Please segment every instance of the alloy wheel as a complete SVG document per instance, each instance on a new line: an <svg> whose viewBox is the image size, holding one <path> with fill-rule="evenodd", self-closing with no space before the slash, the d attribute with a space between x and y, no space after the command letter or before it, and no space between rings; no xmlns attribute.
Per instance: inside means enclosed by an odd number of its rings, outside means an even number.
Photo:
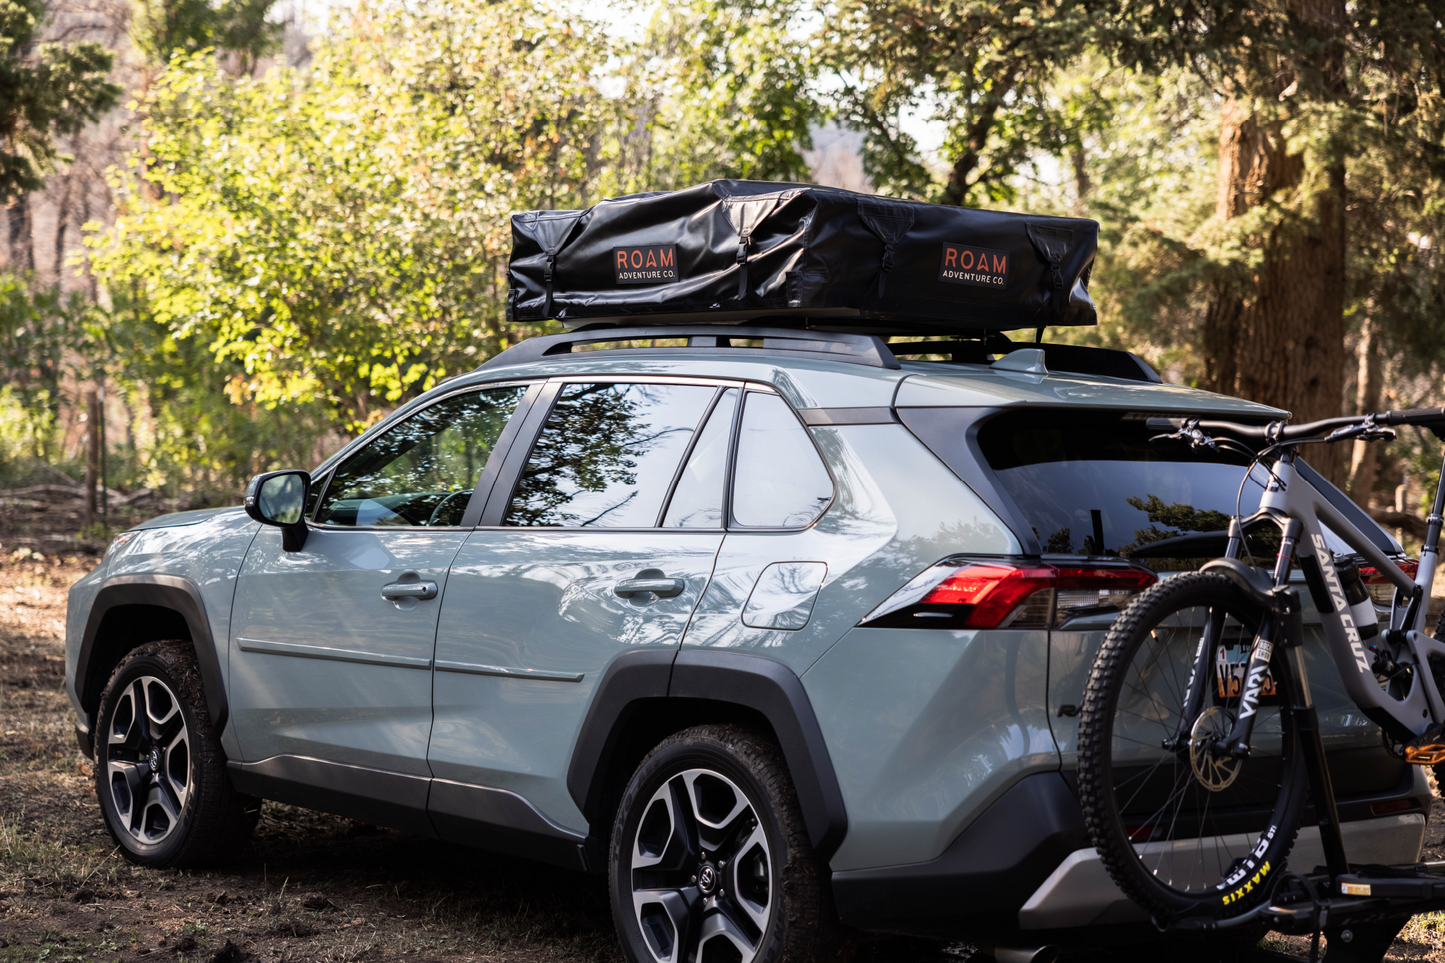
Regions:
<svg viewBox="0 0 1445 963"><path fill-rule="evenodd" d="M141 845L153 846L164 841L180 826L192 786L190 734L176 695L164 681L154 676L143 676L130 683L117 700L103 747L106 778L120 829Z"/></svg>
<svg viewBox="0 0 1445 963"><path fill-rule="evenodd" d="M771 854L765 830L753 803L731 779L709 769L688 769L669 778L648 800L631 847L632 904L647 948L657 963L751 963L763 944L776 899Z"/></svg>

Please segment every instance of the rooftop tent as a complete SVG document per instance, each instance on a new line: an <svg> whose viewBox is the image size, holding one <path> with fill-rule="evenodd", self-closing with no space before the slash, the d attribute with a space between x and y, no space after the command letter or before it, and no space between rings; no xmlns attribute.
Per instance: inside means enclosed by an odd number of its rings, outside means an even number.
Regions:
<svg viewBox="0 0 1445 963"><path fill-rule="evenodd" d="M514 215L507 317L522 322L556 318L568 324L734 322L768 316L846 325L849 318L898 324L903 329L961 333L1097 323L1087 284L1097 246L1098 225L1093 220L1037 216L923 204L817 186L788 183L718 180L680 191L631 195L607 200L583 211L534 211Z"/></svg>

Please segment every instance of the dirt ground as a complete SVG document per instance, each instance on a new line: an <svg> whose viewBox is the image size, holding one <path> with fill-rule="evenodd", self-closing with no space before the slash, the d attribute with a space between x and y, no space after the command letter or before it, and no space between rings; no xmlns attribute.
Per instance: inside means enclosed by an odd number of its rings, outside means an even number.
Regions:
<svg viewBox="0 0 1445 963"><path fill-rule="evenodd" d="M224 869L202 872L143 869L123 861L102 824L89 765L75 746L68 703L62 691L65 589L98 561L83 542L41 541L0 524L0 962L39 960L209 961L216 963L303 961L619 961L604 880L438 843L325 815L267 802L252 844ZM940 963L986 957L975 948L891 940L862 945L858 963ZM1445 960L1445 915L1417 918L1395 943L1390 960ZM1090 955L1090 961L1181 959L1181 949L1152 946L1124 954ZM1302 951L1303 941L1274 939L1236 959L1278 959L1266 951ZM1445 821L1437 817L1429 828L1427 858L1445 858Z"/></svg>

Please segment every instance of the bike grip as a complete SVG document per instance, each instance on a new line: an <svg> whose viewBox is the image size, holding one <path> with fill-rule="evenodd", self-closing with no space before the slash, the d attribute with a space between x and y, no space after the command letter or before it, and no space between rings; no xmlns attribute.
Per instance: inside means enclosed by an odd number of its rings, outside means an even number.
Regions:
<svg viewBox="0 0 1445 963"><path fill-rule="evenodd" d="M1176 430L1184 424L1184 419L1178 418L1156 417L1151 417L1146 420L1145 424L1147 429L1155 431L1171 431Z"/></svg>
<svg viewBox="0 0 1445 963"><path fill-rule="evenodd" d="M1445 408L1418 408L1398 411L1387 411L1381 416L1377 417L1377 423L1389 425L1425 425L1445 422Z"/></svg>

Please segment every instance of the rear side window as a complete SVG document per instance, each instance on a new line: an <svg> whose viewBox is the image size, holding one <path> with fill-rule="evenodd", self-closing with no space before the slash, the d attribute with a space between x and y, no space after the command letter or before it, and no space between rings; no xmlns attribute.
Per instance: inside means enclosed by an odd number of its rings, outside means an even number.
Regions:
<svg viewBox="0 0 1445 963"><path fill-rule="evenodd" d="M825 510L833 495L832 480L806 429L786 403L777 395L754 392L747 392L740 426L735 466L732 511L734 521L738 526L783 528L807 526Z"/></svg>
<svg viewBox="0 0 1445 963"><path fill-rule="evenodd" d="M1244 477L1245 461L1224 453L1197 453L1184 444L1149 442L1157 433L1138 419L1094 411L1067 412L1054 409L1003 413L979 429L978 442L989 468L1033 530L1045 553L1123 557L1142 545L1191 532L1226 530ZM1246 484L1238 508L1246 515L1256 512L1263 487L1253 480ZM1264 469L1256 469L1255 478L1261 482L1267 477Z"/></svg>
<svg viewBox="0 0 1445 963"><path fill-rule="evenodd" d="M683 456L717 390L711 386L659 384L564 384L515 488L503 525L618 528L650 528L658 525L664 501Z"/></svg>

